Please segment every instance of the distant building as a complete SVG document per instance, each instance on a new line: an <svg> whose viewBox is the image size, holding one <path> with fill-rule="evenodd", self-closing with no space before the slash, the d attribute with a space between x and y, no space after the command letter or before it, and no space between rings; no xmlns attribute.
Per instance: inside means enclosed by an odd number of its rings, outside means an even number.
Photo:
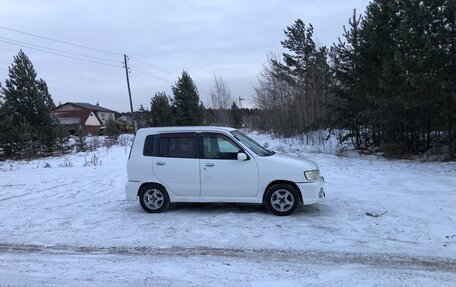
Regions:
<svg viewBox="0 0 456 287"><path fill-rule="evenodd" d="M128 123L131 123L132 121L132 117L127 115L123 115L119 117L118 117L117 121Z"/></svg>
<svg viewBox="0 0 456 287"><path fill-rule="evenodd" d="M94 105L87 103L76 103L68 102L53 109L51 112L58 120L60 124L68 128L70 134L75 134L78 126L82 126L88 134L99 135L100 129L108 120L115 120L115 111L99 106L98 103Z"/></svg>

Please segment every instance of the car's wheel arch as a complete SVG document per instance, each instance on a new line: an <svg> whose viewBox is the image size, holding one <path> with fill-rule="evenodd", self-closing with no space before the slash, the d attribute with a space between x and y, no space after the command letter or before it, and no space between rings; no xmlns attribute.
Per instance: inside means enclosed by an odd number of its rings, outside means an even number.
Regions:
<svg viewBox="0 0 456 287"><path fill-rule="evenodd" d="M137 196L139 196L140 191L146 186L157 186L162 188L166 191L167 191L166 187L163 185L159 183L155 182L146 182L142 183L139 187L137 192Z"/></svg>
<svg viewBox="0 0 456 287"><path fill-rule="evenodd" d="M263 192L262 203L265 204L266 195L268 190L273 186L279 184L286 184L291 186L297 190L301 204L303 203L303 200L301 192L299 188L295 182L286 180L275 180L271 182L270 182L264 190Z"/></svg>

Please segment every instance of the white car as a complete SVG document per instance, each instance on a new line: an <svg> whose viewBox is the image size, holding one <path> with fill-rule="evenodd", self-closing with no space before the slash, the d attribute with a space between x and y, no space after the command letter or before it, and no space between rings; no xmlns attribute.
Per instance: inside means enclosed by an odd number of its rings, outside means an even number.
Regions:
<svg viewBox="0 0 456 287"><path fill-rule="evenodd" d="M274 215L291 215L301 203L305 205L318 203L325 198L324 185L324 178L320 175L319 168L315 162L301 158L276 153L268 150L238 130L232 128L199 126L201 127L164 127L139 129L132 146L127 166L128 180L125 190L127 199L134 200L138 198L143 209L148 212L156 213L165 211L171 202L220 202L265 204Z"/></svg>

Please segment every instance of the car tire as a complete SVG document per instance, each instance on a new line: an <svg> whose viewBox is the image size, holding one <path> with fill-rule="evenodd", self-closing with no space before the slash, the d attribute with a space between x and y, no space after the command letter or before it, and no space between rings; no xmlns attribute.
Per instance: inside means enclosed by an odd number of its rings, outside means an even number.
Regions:
<svg viewBox="0 0 456 287"><path fill-rule="evenodd" d="M139 199L141 207L148 213L160 213L165 211L168 207L170 202L168 194L165 188L162 186L154 184L149 184L142 187L139 192Z"/></svg>
<svg viewBox="0 0 456 287"><path fill-rule="evenodd" d="M270 212L278 216L284 216L291 215L299 206L300 202L300 198L297 190L292 186L288 184L277 184L270 187L267 191L265 197L265 204Z"/></svg>

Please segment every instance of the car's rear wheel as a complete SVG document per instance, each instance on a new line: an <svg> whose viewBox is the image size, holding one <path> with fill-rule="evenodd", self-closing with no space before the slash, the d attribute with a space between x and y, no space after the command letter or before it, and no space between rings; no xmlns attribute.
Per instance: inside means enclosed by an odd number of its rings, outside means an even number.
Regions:
<svg viewBox="0 0 456 287"><path fill-rule="evenodd" d="M292 186L288 184L276 184L269 188L266 194L265 199L265 203L268 209L274 214L280 216L286 216L292 214L298 207L300 203L299 195L297 190Z"/></svg>
<svg viewBox="0 0 456 287"><path fill-rule="evenodd" d="M141 207L146 211L150 213L157 213L164 212L168 208L169 204L169 197L167 191L162 186L158 185L149 184L143 187L142 187L139 193L139 199Z"/></svg>

